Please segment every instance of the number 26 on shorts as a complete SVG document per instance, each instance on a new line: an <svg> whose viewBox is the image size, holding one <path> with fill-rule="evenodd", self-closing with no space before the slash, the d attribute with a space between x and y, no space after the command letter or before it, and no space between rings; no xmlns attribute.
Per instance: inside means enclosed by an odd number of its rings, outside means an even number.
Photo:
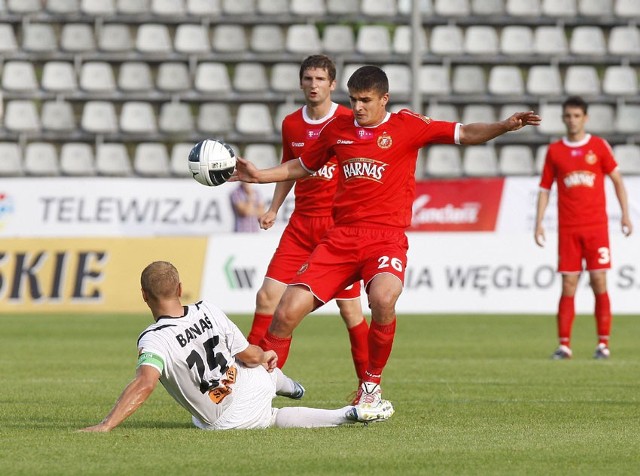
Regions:
<svg viewBox="0 0 640 476"><path fill-rule="evenodd" d="M385 256L378 257L379 264L378 269L384 269L390 267L394 269L399 272L403 272L403 264L402 260L398 258Z"/></svg>

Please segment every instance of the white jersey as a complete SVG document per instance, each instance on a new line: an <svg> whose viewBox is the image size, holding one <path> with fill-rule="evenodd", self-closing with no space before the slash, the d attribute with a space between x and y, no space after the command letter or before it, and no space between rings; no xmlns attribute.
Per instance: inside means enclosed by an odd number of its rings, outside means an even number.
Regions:
<svg viewBox="0 0 640 476"><path fill-rule="evenodd" d="M227 386L232 389L230 394L217 395L215 389L224 389L230 374L229 369L242 367L240 363L236 363L235 355L245 350L250 345L237 326L217 307L206 301L202 301L184 307L184 317L161 317L138 337L139 365L151 365L161 373L160 381L172 397L206 427L216 428L215 423L227 409L231 407L234 399L239 399L243 385L238 381ZM238 376L244 375L246 370L268 373L261 367L254 369L242 369ZM270 414L270 401L276 389L271 389L267 400Z"/></svg>

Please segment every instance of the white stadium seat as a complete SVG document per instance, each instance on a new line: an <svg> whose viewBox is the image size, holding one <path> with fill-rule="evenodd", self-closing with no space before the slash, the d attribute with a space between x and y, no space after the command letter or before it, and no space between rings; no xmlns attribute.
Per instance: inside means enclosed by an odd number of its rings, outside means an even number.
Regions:
<svg viewBox="0 0 640 476"><path fill-rule="evenodd" d="M250 47L252 51L263 53L268 52L282 52L285 48L285 35L280 25L266 25L256 25L252 28L250 42Z"/></svg>
<svg viewBox="0 0 640 476"><path fill-rule="evenodd" d="M163 16L182 17L185 13L185 8L183 0L151 0L151 13L155 15Z"/></svg>
<svg viewBox="0 0 640 476"><path fill-rule="evenodd" d="M115 7L114 0L82 0L81 7L81 12L91 16L108 16L112 15L116 12Z"/></svg>
<svg viewBox="0 0 640 476"><path fill-rule="evenodd" d="M616 0L615 5L615 15L622 17L635 18L640 18L640 3L636 0Z"/></svg>
<svg viewBox="0 0 640 476"><path fill-rule="evenodd" d="M567 38L563 28L556 26L549 26L543 25L536 28L534 32L534 50L536 54L553 55L559 56L568 54L569 50Z"/></svg>
<svg viewBox="0 0 640 476"><path fill-rule="evenodd" d="M533 47L534 43L533 31L530 26L516 25L508 25L503 28L501 32L500 47L501 52L508 55L523 55L532 54L534 51Z"/></svg>
<svg viewBox="0 0 640 476"><path fill-rule="evenodd" d="M605 135L614 132L615 120L614 107L609 104L591 104L588 109L589 117L586 127L589 131L599 135Z"/></svg>
<svg viewBox="0 0 640 476"><path fill-rule="evenodd" d="M118 130L116 113L114 103L110 101L87 101L84 106L82 114L81 123L82 129L88 132L99 134L108 133L114 133Z"/></svg>
<svg viewBox="0 0 640 476"><path fill-rule="evenodd" d="M494 55L498 54L499 48L499 42L498 35L495 28L492 26L478 25L473 25L466 28L465 36L464 51L469 54L476 55Z"/></svg>
<svg viewBox="0 0 640 476"><path fill-rule="evenodd" d="M76 123L74 111L70 102L59 100L54 101L47 101L42 104L41 117L41 123L43 130L47 131L62 132L72 132L76 127Z"/></svg>
<svg viewBox="0 0 640 476"><path fill-rule="evenodd" d="M489 104L469 104L464 106L462 116L462 123L467 124L480 122L491 123L496 122L496 112L493 106Z"/></svg>
<svg viewBox="0 0 640 476"><path fill-rule="evenodd" d="M385 55L391 53L391 37L388 27L381 25L364 25L360 27L357 35L356 44L356 51L366 55Z"/></svg>
<svg viewBox="0 0 640 476"><path fill-rule="evenodd" d="M469 16L471 12L470 9L469 0L434 0L434 9L436 14L447 17L465 16Z"/></svg>
<svg viewBox="0 0 640 476"><path fill-rule="evenodd" d="M330 24L325 27L322 39L323 51L329 54L350 53L355 52L355 36L353 29L350 25Z"/></svg>
<svg viewBox="0 0 640 476"><path fill-rule="evenodd" d="M425 65L420 68L419 75L419 82L418 86L421 93L428 95L437 95L435 96L449 95L451 91L451 84L449 76L449 68L445 66L435 65Z"/></svg>
<svg viewBox="0 0 640 476"><path fill-rule="evenodd" d="M572 31L570 43L570 53L577 55L594 55L601 56L606 54L606 45L603 31L601 27L597 26L576 26Z"/></svg>
<svg viewBox="0 0 640 476"><path fill-rule="evenodd" d="M529 70L527 81L527 92L534 95L543 96L555 96L563 94L563 86L559 68L553 65L534 65Z"/></svg>
<svg viewBox="0 0 640 476"><path fill-rule="evenodd" d="M476 177L489 176L494 176L498 175L498 162L495 149L491 146L477 146L475 147L469 147L464 150L463 159L463 173L468 176Z"/></svg>
<svg viewBox="0 0 640 476"><path fill-rule="evenodd" d="M180 53L190 54L207 53L211 50L211 43L209 39L207 26L198 24L181 24L177 26L174 41L174 50Z"/></svg>
<svg viewBox="0 0 640 476"><path fill-rule="evenodd" d="M248 144L245 148L243 157L250 161L260 169L269 168L276 166L280 163L280 158L274 145L270 144Z"/></svg>
<svg viewBox="0 0 640 476"><path fill-rule="evenodd" d="M111 66L109 63L101 61L92 61L83 64L80 74L80 88L86 91L93 92L112 92L116 90L116 84L114 74Z"/></svg>
<svg viewBox="0 0 640 476"><path fill-rule="evenodd" d="M14 142L0 142L0 157L3 157L0 161L0 176L6 177L7 176L19 176L23 174L22 160L20 148L18 144Z"/></svg>
<svg viewBox="0 0 640 476"><path fill-rule="evenodd" d="M286 50L292 53L308 54L317 52L321 50L322 45L317 28L314 24L296 24L289 26L286 36Z"/></svg>
<svg viewBox="0 0 640 476"><path fill-rule="evenodd" d="M253 135L270 135L274 133L273 126L272 116L267 105L262 103L242 103L238 108L236 120L236 129L240 134Z"/></svg>
<svg viewBox="0 0 640 476"><path fill-rule="evenodd" d="M397 6L395 0L362 0L361 5L361 14L377 17L394 17L397 13Z"/></svg>
<svg viewBox="0 0 640 476"><path fill-rule="evenodd" d="M222 13L229 15L251 15L256 13L256 9L255 0L222 0Z"/></svg>
<svg viewBox="0 0 640 476"><path fill-rule="evenodd" d="M615 26L610 30L609 39L608 51L613 54L620 55L638 55L640 50L640 31L637 26L627 25L629 26Z"/></svg>
<svg viewBox="0 0 640 476"><path fill-rule="evenodd" d="M213 36L212 40L213 50L222 53L234 53L243 52L248 49L248 42L246 33L243 25L235 24L220 24L213 28Z"/></svg>
<svg viewBox="0 0 640 476"><path fill-rule="evenodd" d="M163 62L158 66L156 81L156 86L160 91L173 92L187 91L187 90L191 89L191 79L187 64L180 62Z"/></svg>
<svg viewBox="0 0 640 476"><path fill-rule="evenodd" d="M300 84L299 73L300 65L296 63L275 63L271 69L270 88L274 91L280 92L295 93L300 90Z"/></svg>
<svg viewBox="0 0 640 476"><path fill-rule="evenodd" d="M612 95L617 96L621 95L626 96L636 96L638 93L638 76L634 68L627 66L612 65L606 68L602 84L603 92Z"/></svg>
<svg viewBox="0 0 640 476"><path fill-rule="evenodd" d="M295 0L291 0L289 9L293 15L306 16L321 16L326 14L326 7L323 1Z"/></svg>
<svg viewBox="0 0 640 476"><path fill-rule="evenodd" d="M542 11L543 15L555 17L573 17L577 15L577 7L576 0L542 0Z"/></svg>
<svg viewBox="0 0 640 476"><path fill-rule="evenodd" d="M28 61L7 61L2 69L2 89L9 91L34 92L38 90L39 86L36 77L35 69L32 63Z"/></svg>
<svg viewBox="0 0 640 476"><path fill-rule="evenodd" d="M620 133L631 134L640 134L640 105L634 104L621 104L617 107L615 123L615 130Z"/></svg>
<svg viewBox="0 0 640 476"><path fill-rule="evenodd" d="M52 143L42 142L28 143L25 149L23 167L25 174L36 176L55 176L60 174L60 171L57 152L55 147Z"/></svg>
<svg viewBox="0 0 640 476"><path fill-rule="evenodd" d="M490 71L488 83L488 92L494 95L524 95L524 82L521 69L517 66L511 65L498 65L492 67Z"/></svg>
<svg viewBox="0 0 640 476"><path fill-rule="evenodd" d="M22 33L22 48L28 52L52 52L57 50L58 44L55 32L52 24L38 23L28 23L24 25Z"/></svg>
<svg viewBox="0 0 640 476"><path fill-rule="evenodd" d="M427 148L427 156L425 168L425 175L435 177L458 177L462 175L462 167L461 150L459 146L451 145L433 145Z"/></svg>
<svg viewBox="0 0 640 476"><path fill-rule="evenodd" d="M236 65L233 80L233 89L239 92L263 92L268 90L269 84L266 69L264 64L259 62L242 62L237 64Z"/></svg>
<svg viewBox="0 0 640 476"><path fill-rule="evenodd" d="M137 145L134 155L133 166L133 171L138 175L146 177L166 177L170 176L169 157L166 146L162 143L152 142L147 143L141 143Z"/></svg>
<svg viewBox="0 0 640 476"><path fill-rule="evenodd" d="M148 134L157 132L156 118L153 107L149 102L135 101L128 101L123 103L120 115L120 130L125 133L137 133Z"/></svg>
<svg viewBox="0 0 640 476"><path fill-rule="evenodd" d="M562 118L562 104L550 104L544 103L539 106L538 113L543 119L538 127L538 131L543 134L554 135L563 135L565 132L565 127Z"/></svg>
<svg viewBox="0 0 640 476"><path fill-rule="evenodd" d="M613 147L614 156L620 167L620 171L624 174L629 174L640 175L640 145L632 144L620 144Z"/></svg>
<svg viewBox="0 0 640 476"><path fill-rule="evenodd" d="M506 0L506 10L509 15L516 16L525 16L536 17L541 14L541 6L539 0Z"/></svg>
<svg viewBox="0 0 640 476"><path fill-rule="evenodd" d="M123 143L101 143L96 146L96 171L99 175L112 176L127 176L132 174L132 166L127 152L126 147Z"/></svg>
<svg viewBox="0 0 640 476"><path fill-rule="evenodd" d="M508 145L501 148L499 155L499 171L501 175L509 176L510 175L534 175L534 160L533 153L530 147L525 145Z"/></svg>
<svg viewBox="0 0 640 476"><path fill-rule="evenodd" d="M60 171L62 175L75 176L90 176L96 174L93 151L91 145L86 143L77 143L73 142L63 144L60 153Z"/></svg>
<svg viewBox="0 0 640 476"><path fill-rule="evenodd" d="M220 0L186 0L186 10L188 15L195 16L216 16L220 15L222 11L221 8Z"/></svg>
<svg viewBox="0 0 640 476"><path fill-rule="evenodd" d="M228 104L224 103L202 103L199 108L197 123L197 128L200 132L212 134L223 134L229 132L233 129L233 123L231 113Z"/></svg>
<svg viewBox="0 0 640 476"><path fill-rule="evenodd" d="M212 62L207 62L203 63L199 63L196 69L196 74L194 82L195 89L204 93L215 93L225 95L231 92L231 81L227 67L224 63Z"/></svg>
<svg viewBox="0 0 640 476"><path fill-rule="evenodd" d="M359 13L359 6L360 0L327 0L327 10L329 14L336 15L344 15L355 14Z"/></svg>
<svg viewBox="0 0 640 476"><path fill-rule="evenodd" d="M31 100L14 100L6 102L4 123L7 130L20 133L37 132L40 130L40 121L35 103Z"/></svg>
<svg viewBox="0 0 640 476"><path fill-rule="evenodd" d="M142 53L152 53L164 54L172 52L172 43L167 25L161 24L150 24L142 24L138 26L136 41L136 49Z"/></svg>
<svg viewBox="0 0 640 476"><path fill-rule="evenodd" d="M608 16L612 15L613 11L613 0L580 0L578 6L578 10L580 15L593 17L599 17Z"/></svg>
<svg viewBox="0 0 640 476"><path fill-rule="evenodd" d="M190 177L192 176L188 166L187 158L194 144L190 143L178 143L173 145L170 157L169 169L172 176L181 177Z"/></svg>
<svg viewBox="0 0 640 476"><path fill-rule="evenodd" d="M0 53L7 53L16 51L18 48L16 37L12 25L3 23L0 26Z"/></svg>
<svg viewBox="0 0 640 476"><path fill-rule="evenodd" d="M505 9L504 0L472 0L471 7L473 14L478 15L485 15L489 16L496 15L502 15L505 13Z"/></svg>
<svg viewBox="0 0 640 476"><path fill-rule="evenodd" d="M579 95L592 96L600 94L601 90L600 86L600 82L596 68L591 65L571 65L567 67L565 75L565 90L568 95Z"/></svg>
<svg viewBox="0 0 640 476"><path fill-rule="evenodd" d="M458 55L463 53L464 47L464 37L462 29L455 25L436 25L431 31L430 41L429 42L431 51L437 55Z"/></svg>
<svg viewBox="0 0 640 476"><path fill-rule="evenodd" d="M190 106L185 103L170 102L172 103L165 103L161 105L158 123L160 131L164 133L171 134L188 133L194 130L194 122Z"/></svg>
<svg viewBox="0 0 640 476"><path fill-rule="evenodd" d="M129 61L121 64L118 76L118 87L122 90L127 92L138 91L149 91L154 89L153 81L150 67L148 62Z"/></svg>
<svg viewBox="0 0 640 476"><path fill-rule="evenodd" d="M405 54L410 54L413 50L412 28L408 25L397 25L393 34L392 49L394 53ZM421 27L418 31L418 43L421 52L427 52L427 36L425 30Z"/></svg>
<svg viewBox="0 0 640 476"><path fill-rule="evenodd" d="M478 65L460 65L453 68L452 89L454 93L467 94L484 94L487 92L486 77L483 67Z"/></svg>
<svg viewBox="0 0 640 476"><path fill-rule="evenodd" d="M101 26L98 33L98 47L101 51L112 52L126 52L134 49L134 43L130 27L126 24L114 23L109 23Z"/></svg>
<svg viewBox="0 0 640 476"><path fill-rule="evenodd" d="M42 72L42 89L58 93L75 91L78 87L76 76L76 72L73 63L61 61L50 61L45 63Z"/></svg>
<svg viewBox="0 0 640 476"><path fill-rule="evenodd" d="M95 51L96 47L96 44L92 25L81 23L70 23L62 25L62 28L60 42L60 48L64 51L72 52L74 53Z"/></svg>

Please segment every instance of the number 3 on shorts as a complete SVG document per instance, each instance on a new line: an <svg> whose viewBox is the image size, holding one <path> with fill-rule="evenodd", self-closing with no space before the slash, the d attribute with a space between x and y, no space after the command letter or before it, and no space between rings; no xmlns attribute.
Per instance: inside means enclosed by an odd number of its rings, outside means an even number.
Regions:
<svg viewBox="0 0 640 476"><path fill-rule="evenodd" d="M610 252L608 247L602 247L598 248L598 250L599 255L598 262L600 264L606 264L610 262Z"/></svg>
<svg viewBox="0 0 640 476"><path fill-rule="evenodd" d="M401 260L397 258L391 258L387 256L381 256L378 260L379 264L378 269L384 269L390 266L394 269L399 272L403 272L403 264Z"/></svg>

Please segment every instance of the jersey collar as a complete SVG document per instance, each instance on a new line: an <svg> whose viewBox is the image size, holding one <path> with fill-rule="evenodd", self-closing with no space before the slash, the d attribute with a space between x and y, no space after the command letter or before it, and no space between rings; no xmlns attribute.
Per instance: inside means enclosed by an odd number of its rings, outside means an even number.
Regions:
<svg viewBox="0 0 640 476"><path fill-rule="evenodd" d="M569 147L581 147L585 145L589 142L591 138L591 134L587 133L583 139L579 141L573 142L569 141L567 137L563 137L562 140L565 145Z"/></svg>
<svg viewBox="0 0 640 476"><path fill-rule="evenodd" d="M364 128L374 128L379 126L385 123L389 120L391 113L389 112L387 112L383 120L379 123L373 126L363 126L359 125L356 119L354 119L354 125L355 127Z"/></svg>
<svg viewBox="0 0 640 476"><path fill-rule="evenodd" d="M334 115L338 107L337 103L332 102L328 113L323 117L319 119L314 119L310 118L307 114L307 107L306 105L302 107L302 114L303 118L306 123L314 125L323 123Z"/></svg>

